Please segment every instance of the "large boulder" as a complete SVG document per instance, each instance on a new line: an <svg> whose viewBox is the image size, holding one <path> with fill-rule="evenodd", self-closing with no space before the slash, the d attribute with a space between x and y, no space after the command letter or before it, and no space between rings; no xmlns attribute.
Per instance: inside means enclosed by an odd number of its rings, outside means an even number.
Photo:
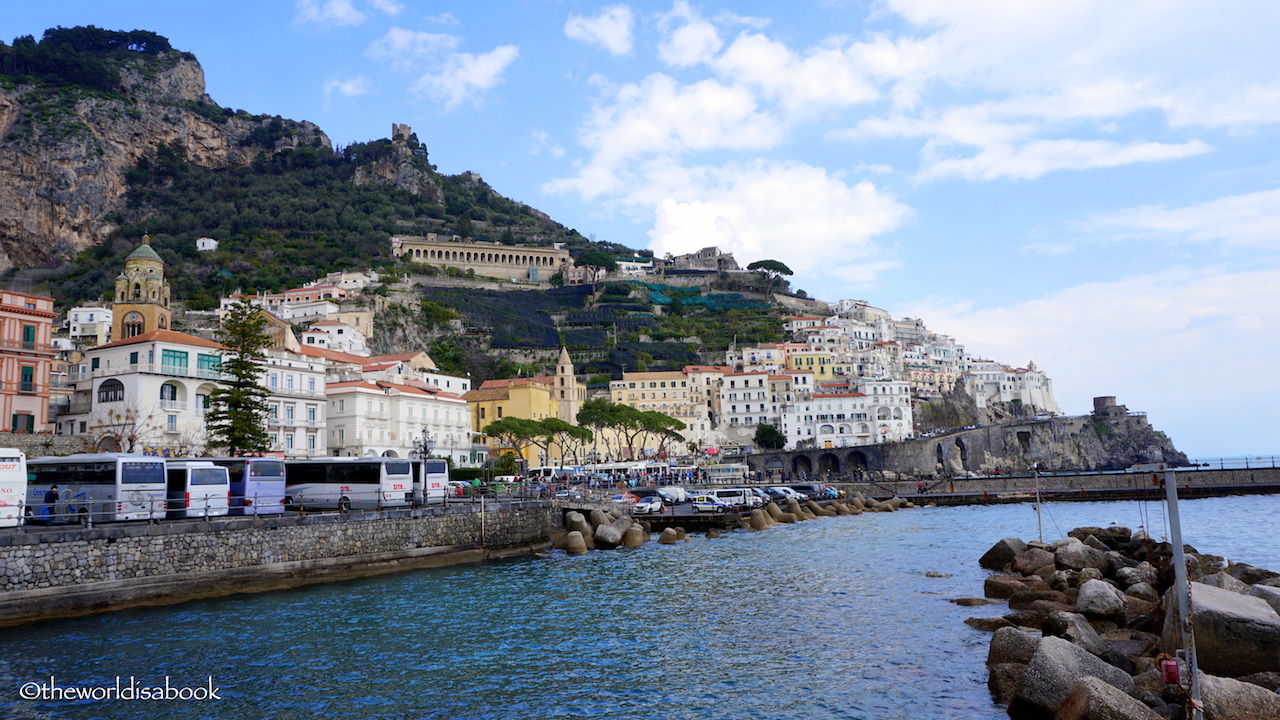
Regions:
<svg viewBox="0 0 1280 720"><path fill-rule="evenodd" d="M1078 571L1088 567L1092 567L1104 572L1109 569L1111 562L1106 552L1102 551L1079 542L1063 545L1054 552L1054 560L1056 568L1060 570L1074 570Z"/></svg>
<svg viewBox="0 0 1280 720"><path fill-rule="evenodd" d="M623 532L612 524L603 524L596 527L593 535L596 546L606 549L612 549L621 545L623 538Z"/></svg>
<svg viewBox="0 0 1280 720"><path fill-rule="evenodd" d="M1217 677L1201 673L1199 677L1201 682L1201 695L1205 720L1275 720L1280 717L1280 695L1256 685L1229 678Z"/></svg>
<svg viewBox="0 0 1280 720"><path fill-rule="evenodd" d="M1241 594L1249 594L1249 586L1226 572L1220 572L1212 574L1206 575L1197 581L1201 583Z"/></svg>
<svg viewBox="0 0 1280 720"><path fill-rule="evenodd" d="M1127 691L1133 684L1132 677L1063 638L1048 636L1041 640L1020 681L1014 698L1009 707L1011 717L1024 718L1052 717L1082 677L1098 678L1123 691Z"/></svg>
<svg viewBox="0 0 1280 720"><path fill-rule="evenodd" d="M752 530L764 530L771 526L767 514L757 507L756 509L751 510L749 518L749 525Z"/></svg>
<svg viewBox="0 0 1280 720"><path fill-rule="evenodd" d="M1029 575L1042 568L1054 565L1055 561L1055 554L1039 548L1029 548L1023 552L1016 555L1012 562L1012 567L1014 571L1025 575Z"/></svg>
<svg viewBox="0 0 1280 720"><path fill-rule="evenodd" d="M639 547L643 545L648 538L648 535L640 524L633 524L624 534L622 543L624 547Z"/></svg>
<svg viewBox="0 0 1280 720"><path fill-rule="evenodd" d="M571 532L579 532L583 539L588 549L594 549L595 546L593 534L594 530L592 526L581 513L575 511L565 514L566 529Z"/></svg>
<svg viewBox="0 0 1280 720"><path fill-rule="evenodd" d="M677 543L680 539L680 533L674 528L668 527L662 531L657 542L660 544L668 545Z"/></svg>
<svg viewBox="0 0 1280 720"><path fill-rule="evenodd" d="M1237 677L1259 672L1280 670L1280 615L1262 599L1194 582L1191 586L1191 610L1199 667L1206 672L1223 677ZM1177 610L1173 592L1167 593L1163 643L1166 652L1172 653L1180 644L1178 625L1174 618Z"/></svg>
<svg viewBox="0 0 1280 720"><path fill-rule="evenodd" d="M988 688L994 700L999 703L1006 704L1012 700L1016 692L1018 684L1026 668L1026 664L1016 663L1002 663L993 665L988 668Z"/></svg>
<svg viewBox="0 0 1280 720"><path fill-rule="evenodd" d="M1004 575L991 575L984 580L984 596L990 598L1004 599L1012 596L1016 593L1026 589L1026 584L1018 576Z"/></svg>
<svg viewBox="0 0 1280 720"><path fill-rule="evenodd" d="M1071 602L1065 593L1051 589L1031 589L1027 588L1016 592L1008 598L1008 605L1010 609L1017 610L1031 609L1034 602L1041 600L1046 600L1067 605Z"/></svg>
<svg viewBox="0 0 1280 720"><path fill-rule="evenodd" d="M1084 649L1095 656L1101 656L1107 651L1108 647L1083 615L1077 613L1059 612L1050 612L1041 628L1045 635L1063 638Z"/></svg>
<svg viewBox="0 0 1280 720"><path fill-rule="evenodd" d="M566 538L566 551L570 554L585 554L588 550L583 534L580 531L574 530L569 532Z"/></svg>
<svg viewBox="0 0 1280 720"><path fill-rule="evenodd" d="M987 665L1006 664L1015 663L1024 665L1030 662L1041 639L1013 627L1001 627L994 632L991 639L987 661Z"/></svg>
<svg viewBox="0 0 1280 720"><path fill-rule="evenodd" d="M1164 720L1161 716L1127 693L1096 677L1084 676L1077 681L1056 712L1053 720Z"/></svg>
<svg viewBox="0 0 1280 720"><path fill-rule="evenodd" d="M1080 586L1076 602L1077 611L1089 617L1105 619L1122 619L1125 615L1127 606L1124 594L1107 582L1100 580L1089 580Z"/></svg>
<svg viewBox="0 0 1280 720"><path fill-rule="evenodd" d="M1275 587L1260 585L1250 586L1247 594L1261 599L1268 603L1277 613L1280 613L1280 587Z"/></svg>

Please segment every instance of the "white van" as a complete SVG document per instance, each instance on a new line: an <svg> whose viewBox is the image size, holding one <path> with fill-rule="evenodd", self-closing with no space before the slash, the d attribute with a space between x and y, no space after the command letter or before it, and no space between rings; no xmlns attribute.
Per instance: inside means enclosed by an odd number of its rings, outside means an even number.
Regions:
<svg viewBox="0 0 1280 720"><path fill-rule="evenodd" d="M739 510L749 507L750 503L750 493L744 489L740 488L730 488L726 489L709 490L707 494L725 503L734 509Z"/></svg>
<svg viewBox="0 0 1280 720"><path fill-rule="evenodd" d="M23 523L28 480L25 455L21 450L5 448L0 450L0 527L12 527Z"/></svg>
<svg viewBox="0 0 1280 720"><path fill-rule="evenodd" d="M229 513L230 479L228 469L208 461L169 461L166 466L168 519L197 518L224 516Z"/></svg>

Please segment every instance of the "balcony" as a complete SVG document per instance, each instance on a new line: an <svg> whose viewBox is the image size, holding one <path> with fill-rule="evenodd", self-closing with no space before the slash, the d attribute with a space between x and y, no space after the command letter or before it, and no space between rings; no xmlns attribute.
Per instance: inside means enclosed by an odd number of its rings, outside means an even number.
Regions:
<svg viewBox="0 0 1280 720"><path fill-rule="evenodd" d="M191 377L219 381L224 379L222 371L203 368L193 369L183 366L149 363L136 363L114 367L102 367L88 371L78 371L69 373L69 381L73 383L79 382L93 378L100 378L139 373L150 374L156 374L179 377Z"/></svg>
<svg viewBox="0 0 1280 720"><path fill-rule="evenodd" d="M269 386L267 389L270 394L277 395L297 397L307 397L311 398L324 396L324 392L320 390L311 390L296 388L286 388L275 386Z"/></svg>
<svg viewBox="0 0 1280 720"><path fill-rule="evenodd" d="M159 408L163 410L184 411L188 409L188 403L184 401L161 399L159 402Z"/></svg>
<svg viewBox="0 0 1280 720"><path fill-rule="evenodd" d="M34 353L51 354L56 354L57 350L54 345L46 343L40 343L32 341L8 340L0 340L0 350L5 350Z"/></svg>

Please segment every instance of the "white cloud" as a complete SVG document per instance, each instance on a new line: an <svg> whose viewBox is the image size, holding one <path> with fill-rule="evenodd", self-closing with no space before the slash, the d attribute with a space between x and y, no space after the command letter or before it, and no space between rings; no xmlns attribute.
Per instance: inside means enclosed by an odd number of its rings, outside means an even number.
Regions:
<svg viewBox="0 0 1280 720"><path fill-rule="evenodd" d="M898 226L911 214L909 209L868 181L851 185L819 168L797 163L756 162L715 168L667 168L649 173L649 187L634 198L639 207L655 207L654 227L650 232L650 247L657 253L682 254L713 245L735 253L741 265L763 258L780 260L811 282L821 282L828 276L844 279L855 277L868 282L875 273L892 265L878 258L872 238Z"/></svg>
<svg viewBox="0 0 1280 720"><path fill-rule="evenodd" d="M357 77L343 80L331 79L324 86L324 98L323 109L327 111L330 107L332 98L336 95L346 98L356 97L369 94L372 90L372 85L369 79L363 75Z"/></svg>
<svg viewBox="0 0 1280 720"><path fill-rule="evenodd" d="M412 89L442 103L446 109L451 109L475 97L478 91L491 89L502 81L502 73L519 55L518 47L504 44L485 54L456 53L448 57L440 68L427 72L415 84Z"/></svg>
<svg viewBox="0 0 1280 720"><path fill-rule="evenodd" d="M926 180L957 176L970 180L989 180L999 178L1034 179L1055 171L1113 167L1135 163L1171 160L1202 154L1210 150L1209 145L1197 140L1176 144L1148 142L1127 145L1105 141L1059 140L1036 140L1018 146L996 145L987 146L974 156L958 158L928 157L918 178Z"/></svg>
<svg viewBox="0 0 1280 720"><path fill-rule="evenodd" d="M452 13L444 12L442 14L426 18L428 22L431 22L444 25L457 26L461 24L459 20Z"/></svg>
<svg viewBox="0 0 1280 720"><path fill-rule="evenodd" d="M355 8L349 0L297 0L296 5L297 9L296 22L332 26L345 26L358 25L365 20L366 16Z"/></svg>
<svg viewBox="0 0 1280 720"><path fill-rule="evenodd" d="M686 0L677 0L672 10L660 18L660 28L666 33L659 46L659 57L664 63L678 67L689 66L710 61L723 45L716 27L690 6Z"/></svg>
<svg viewBox="0 0 1280 720"><path fill-rule="evenodd" d="M530 148L530 154L534 156L540 156L544 150L554 159L560 159L566 154L566 150L563 146L553 142L549 133L541 130L535 130L531 132L532 144Z"/></svg>
<svg viewBox="0 0 1280 720"><path fill-rule="evenodd" d="M404 10L404 5L396 0L367 0L368 3L377 10L387 15L393 16L397 15Z"/></svg>
<svg viewBox="0 0 1280 720"><path fill-rule="evenodd" d="M600 14L594 17L571 15L565 25L564 32L567 37L600 47L615 55L628 55L632 50L632 29L633 17L630 8L624 5L615 5L604 9Z"/></svg>
<svg viewBox="0 0 1280 720"><path fill-rule="evenodd" d="M1150 412L1154 427L1168 432L1177 446L1194 454L1257 452L1257 448L1241 447L1241 438L1256 437L1256 428L1270 425L1280 394L1280 380L1271 373L1248 372L1251 358L1264 363L1280 351L1280 337L1271 331L1280 325L1280 304L1258 299L1280 297L1280 270L1268 268L1240 272L1218 266L1194 269L1177 269L1102 283L1091 283L1004 307L973 309L970 304L930 298L895 309L895 313L925 318L931 330L957 337L971 354L1020 365L1032 360L1053 379L1056 397L1066 413L1087 413L1093 396L1114 395L1133 410ZM1205 415L1209 407L1218 409L1212 417Z"/></svg>
<svg viewBox="0 0 1280 720"><path fill-rule="evenodd" d="M453 35L409 30L393 26L384 36L374 41L366 48L365 55L373 59L386 62L398 70L406 70L436 59L455 50L461 39Z"/></svg>
<svg viewBox="0 0 1280 720"><path fill-rule="evenodd" d="M1280 189L1222 198L1183 207L1145 206L1090 218L1083 224L1094 232L1120 237L1178 238L1194 242L1218 242L1231 246L1269 250L1280 250Z"/></svg>

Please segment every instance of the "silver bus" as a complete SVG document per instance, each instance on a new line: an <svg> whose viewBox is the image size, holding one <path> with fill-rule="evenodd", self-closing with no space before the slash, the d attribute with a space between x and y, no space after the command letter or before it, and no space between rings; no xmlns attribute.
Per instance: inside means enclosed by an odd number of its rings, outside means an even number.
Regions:
<svg viewBox="0 0 1280 720"><path fill-rule="evenodd" d="M31 459L27 461L28 479L27 505L29 520L39 522L110 522L117 521L163 519L166 513L166 466L163 458L119 453L96 453Z"/></svg>
<svg viewBox="0 0 1280 720"><path fill-rule="evenodd" d="M227 469L230 475L231 488L230 515L253 515L282 514L285 509L285 481L284 460L273 457L216 457L212 458L202 458Z"/></svg>
<svg viewBox="0 0 1280 720"><path fill-rule="evenodd" d="M413 493L413 479L411 463L408 459L377 457L334 457L285 461L286 488L284 501L288 507L300 509L336 509L342 512L353 508L378 509L409 506Z"/></svg>

